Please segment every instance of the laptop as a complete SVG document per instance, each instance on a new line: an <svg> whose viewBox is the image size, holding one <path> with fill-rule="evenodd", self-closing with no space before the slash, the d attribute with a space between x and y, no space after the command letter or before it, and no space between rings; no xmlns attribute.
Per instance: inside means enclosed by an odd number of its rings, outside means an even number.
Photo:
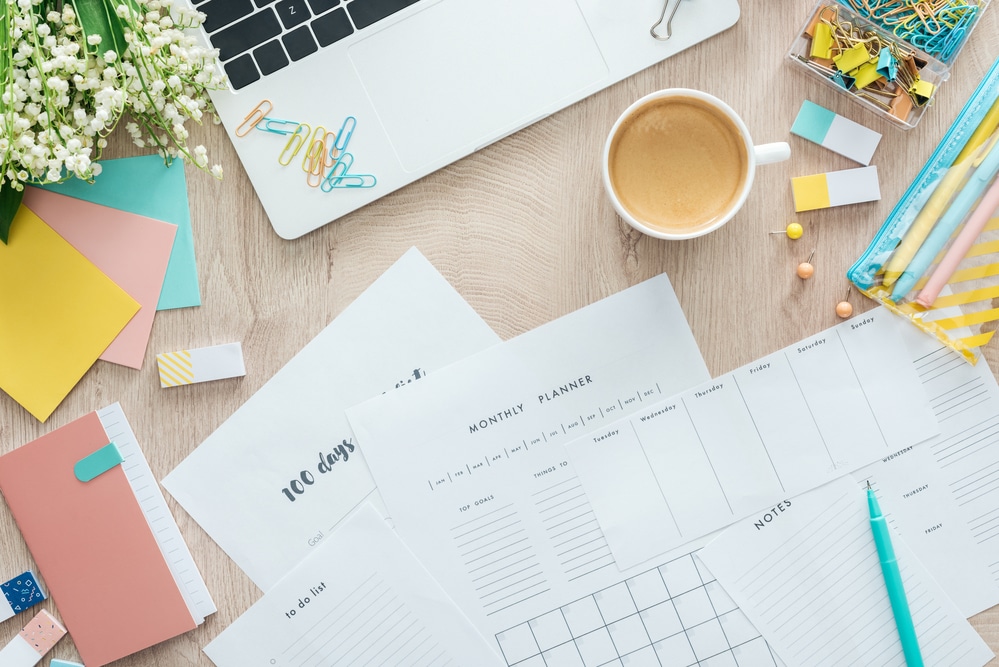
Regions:
<svg viewBox="0 0 999 667"><path fill-rule="evenodd" d="M663 42L649 33L664 10L663 0L505 0L493 4L472 0L193 0L195 8L207 15L203 28L218 51L233 90L212 92L214 104L277 235L289 240L303 235L736 24L739 17L738 0L669 0L671 37ZM326 131L341 134L336 139L347 144L336 156L336 178L307 177L309 139ZM279 120L269 127L288 132L301 123L308 125L310 136L266 132L245 121L262 102L268 118ZM326 154L321 170L333 168L334 158Z"/></svg>

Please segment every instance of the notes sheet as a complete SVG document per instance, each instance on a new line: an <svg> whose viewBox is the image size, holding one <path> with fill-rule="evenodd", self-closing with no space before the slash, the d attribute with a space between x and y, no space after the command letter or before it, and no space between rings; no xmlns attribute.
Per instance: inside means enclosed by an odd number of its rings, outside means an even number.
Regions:
<svg viewBox="0 0 999 667"><path fill-rule="evenodd" d="M865 487L850 478L844 478L785 501L769 517L762 513L734 524L698 553L702 560L787 665L880 665L902 667L906 665L870 524ZM978 667L993 658L992 652L897 534L893 542L925 664Z"/></svg>

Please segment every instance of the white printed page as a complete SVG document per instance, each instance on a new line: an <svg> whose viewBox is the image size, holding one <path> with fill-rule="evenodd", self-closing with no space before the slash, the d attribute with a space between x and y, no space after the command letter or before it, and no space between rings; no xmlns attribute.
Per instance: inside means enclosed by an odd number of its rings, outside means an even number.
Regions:
<svg viewBox="0 0 999 667"><path fill-rule="evenodd" d="M283 579L203 650L218 667L332 667L336 665L404 665L408 667L489 666L502 664L498 656L405 546L371 505L367 503Z"/></svg>
<svg viewBox="0 0 999 667"><path fill-rule="evenodd" d="M776 510L735 523L697 554L788 666L859 665L906 667L871 528L865 489L851 478L844 478L783 502ZM994 656L947 595L896 535L893 541L924 664L960 667L981 667Z"/></svg>
<svg viewBox="0 0 999 667"><path fill-rule="evenodd" d="M856 479L869 482L876 488L881 508L889 524L901 535L911 550L957 605L963 615L968 618L999 603L999 587L989 569L985 551L974 540L970 526L964 519L958 503L946 482L929 443L923 443L894 453L854 473Z"/></svg>
<svg viewBox="0 0 999 667"><path fill-rule="evenodd" d="M946 487L958 505L961 520L967 525L995 580L999 582L999 493L999 385L983 357L973 366L955 352L941 345L937 340L911 327L904 339L912 353L920 380L930 398L933 412L940 424L941 434L927 442L941 470Z"/></svg>
<svg viewBox="0 0 999 667"><path fill-rule="evenodd" d="M713 380L688 389L567 444L568 452L619 566L631 568L795 494L811 489L900 449L924 440L939 432L929 403L904 345L883 345L884 340L894 340L908 324L881 308L834 327Z"/></svg>
<svg viewBox="0 0 999 667"><path fill-rule="evenodd" d="M694 558L686 552L666 556L660 562L622 572L617 568L562 446L575 433L594 429L625 411L634 411L654 398L706 379L706 374L668 282L662 276L453 365L421 382L347 410L398 532L480 630L493 639L507 664L522 667L577 667L621 659L629 664L694 664L699 660L737 661L742 667L772 667L776 664L766 644L710 576L697 569Z"/></svg>
<svg viewBox="0 0 999 667"><path fill-rule="evenodd" d="M162 481L165 488L261 589L267 590L332 532L339 522L366 500L380 503L371 474L343 412L346 407L408 383L418 383L454 361L499 342L498 338L417 249L411 249L350 305Z"/></svg>

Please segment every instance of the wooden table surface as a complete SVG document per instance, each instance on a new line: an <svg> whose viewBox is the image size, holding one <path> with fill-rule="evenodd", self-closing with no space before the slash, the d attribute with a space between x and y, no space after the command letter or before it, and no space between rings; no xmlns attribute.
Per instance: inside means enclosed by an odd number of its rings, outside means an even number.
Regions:
<svg viewBox="0 0 999 667"><path fill-rule="evenodd" d="M226 170L222 183L187 166L202 307L158 312L142 371L98 361L45 424L40 424L9 397L0 394L0 454L97 409L119 400L158 479L164 477L403 253L414 244L504 340L663 272L668 273L711 374L722 374L839 322L833 308L849 292L845 272L864 249L999 53L999 9L988 10L918 128L903 132L786 64L783 56L813 3L800 1L744 0L741 19L733 28L300 239L285 242L273 232L221 126L196 127L193 135ZM732 222L715 233L691 241L669 242L646 237L623 224L603 195L600 177L600 151L612 122L629 103L648 92L667 87L694 87L721 97L743 116L756 142L788 141L793 149L790 161L760 168L747 204ZM794 213L790 178L857 166L846 159L789 134L801 102L807 98L884 134L874 160L880 175L882 201L801 214ZM170 496L166 497L219 609L199 629L114 663L125 666L212 665L201 650L262 594ZM167 390L159 388L154 356L157 352L242 341L247 370L246 377ZM0 573L13 574L33 563L6 505L0 502ZM999 606L971 619L993 649L999 651ZM22 614L0 625L0 644L14 636L29 616ZM794 268L814 250L815 277L805 282L796 277ZM804 237L796 241L772 233L795 220L805 227ZM119 133L105 158L138 154ZM49 655L67 659L78 658L70 638ZM859 313L875 305L854 290L848 297ZM993 370L999 368L999 343L993 342L984 353Z"/></svg>

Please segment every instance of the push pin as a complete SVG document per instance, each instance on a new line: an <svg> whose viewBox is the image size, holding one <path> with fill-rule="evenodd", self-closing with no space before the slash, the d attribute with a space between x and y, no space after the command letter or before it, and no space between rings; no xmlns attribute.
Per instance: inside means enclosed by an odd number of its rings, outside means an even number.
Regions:
<svg viewBox="0 0 999 667"><path fill-rule="evenodd" d="M814 266L810 263L815 251L813 250L806 261L799 264L796 272L799 278L806 280L813 276L815 271Z"/></svg>
<svg viewBox="0 0 999 667"><path fill-rule="evenodd" d="M845 299L836 305L835 311L838 316L843 319L849 318L853 313L853 307L851 303ZM847 298L849 298L850 290L848 287Z"/></svg>
<svg viewBox="0 0 999 667"><path fill-rule="evenodd" d="M793 222L787 225L785 231L774 231L769 234L786 234L787 237L793 240L799 239L803 233L803 227L799 223Z"/></svg>

